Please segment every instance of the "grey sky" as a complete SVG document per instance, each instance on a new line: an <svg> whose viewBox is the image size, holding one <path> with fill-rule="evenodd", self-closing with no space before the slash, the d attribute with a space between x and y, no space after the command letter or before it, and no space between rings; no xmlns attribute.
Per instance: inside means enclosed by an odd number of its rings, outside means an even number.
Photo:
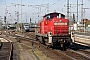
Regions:
<svg viewBox="0 0 90 60"><path fill-rule="evenodd" d="M47 11L51 12L55 12L53 11L64 13L66 16L67 12L67 6L66 8L67 4L67 0L22 0L22 4L26 6L23 6L22 9L22 18L23 22L27 22L28 21L29 23L29 19L32 18L33 22L40 20L43 15L47 13L49 12ZM10 23L11 22L13 22L9 20L11 19L12 20L16 20L14 19L18 20L17 19L15 12L16 13L15 11L18 11L18 6L16 4L21 4L21 0L0 0L0 15L1 17L5 16L5 12L6 6L8 6L7 9L8 10L7 17ZM89 7L90 0L83 0L84 2L84 8L88 8L89 8L89 9L86 9L85 15L85 19L86 18L90 19L89 15L90 17L90 6ZM71 12L77 12L75 11L77 10L76 7L74 5L72 5ZM81 15L80 10L81 12L81 6L79 6L79 22L81 19ZM70 4L75 4L77 3L77 0L70 0ZM41 8L37 6L27 6L30 5L41 5L42 4L46 4L46 5L43 6L43 5L42 6ZM21 14L21 6L19 6L19 14ZM80 5L82 1L82 0L78 0L79 2ZM48 4L49 4L49 8L47 8L47 4ZM75 17L77 14L75 13ZM20 19L21 19L20 15L19 18ZM17 6L15 7L14 5L15 5ZM11 3L15 3L13 4ZM9 14L10 12L11 14ZM9 16L11 15L11 17Z"/></svg>

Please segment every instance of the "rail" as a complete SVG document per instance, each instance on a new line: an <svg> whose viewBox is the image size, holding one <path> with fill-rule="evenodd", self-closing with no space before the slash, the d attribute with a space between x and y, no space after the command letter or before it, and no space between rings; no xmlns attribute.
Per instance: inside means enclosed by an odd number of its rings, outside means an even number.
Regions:
<svg viewBox="0 0 90 60"><path fill-rule="evenodd" d="M19 40L19 38L22 37L27 39L31 39L29 40L32 41L32 52L36 59L39 60L40 60L38 56L34 53L34 40L37 40L32 38L31 38L27 36L25 37L24 35L20 35L16 34L18 42Z"/></svg>

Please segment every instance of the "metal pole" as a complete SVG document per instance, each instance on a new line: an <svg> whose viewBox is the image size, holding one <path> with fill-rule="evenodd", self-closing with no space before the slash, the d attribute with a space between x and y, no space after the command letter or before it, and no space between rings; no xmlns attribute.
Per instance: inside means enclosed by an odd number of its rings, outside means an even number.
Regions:
<svg viewBox="0 0 90 60"><path fill-rule="evenodd" d="M30 19L30 29L31 27L31 17Z"/></svg>
<svg viewBox="0 0 90 60"><path fill-rule="evenodd" d="M83 0L82 0L82 4L80 5L82 5L81 12L81 19L83 22Z"/></svg>
<svg viewBox="0 0 90 60"><path fill-rule="evenodd" d="M6 17L5 22L5 31L7 28L7 12L8 14L7 5L6 8L5 12L6 16L4 17Z"/></svg>
<svg viewBox="0 0 90 60"><path fill-rule="evenodd" d="M4 16L6 19L4 19L5 25L5 31L6 29L6 25L7 15L7 10L6 12L7 8L5 6L5 16ZM5 4L6 6L6 2L5 0Z"/></svg>
<svg viewBox="0 0 90 60"><path fill-rule="evenodd" d="M21 1L21 34L22 32L22 0Z"/></svg>
<svg viewBox="0 0 90 60"><path fill-rule="evenodd" d="M68 21L69 19L69 0L67 0L67 15ZM69 21L68 22L68 26L69 26ZM69 32L70 32L69 28L68 27Z"/></svg>
<svg viewBox="0 0 90 60"><path fill-rule="evenodd" d="M36 20L35 22L35 36L37 32L36 26L37 28L36 24Z"/></svg>
<svg viewBox="0 0 90 60"><path fill-rule="evenodd" d="M78 21L78 0L77 1L77 23Z"/></svg>
<svg viewBox="0 0 90 60"><path fill-rule="evenodd" d="M17 22L18 26L18 32L19 30L19 4L18 7L18 22L17 20L18 24Z"/></svg>
<svg viewBox="0 0 90 60"><path fill-rule="evenodd" d="M70 21L71 19L71 3L70 5Z"/></svg>
<svg viewBox="0 0 90 60"><path fill-rule="evenodd" d="M67 17L69 20L69 0L67 0Z"/></svg>
<svg viewBox="0 0 90 60"><path fill-rule="evenodd" d="M17 31L19 31L19 12L17 12Z"/></svg>

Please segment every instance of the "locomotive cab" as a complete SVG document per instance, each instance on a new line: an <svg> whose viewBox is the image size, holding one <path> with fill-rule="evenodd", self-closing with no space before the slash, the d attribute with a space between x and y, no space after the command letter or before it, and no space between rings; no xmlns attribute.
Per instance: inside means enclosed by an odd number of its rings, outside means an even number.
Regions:
<svg viewBox="0 0 90 60"><path fill-rule="evenodd" d="M54 35L66 34L64 33L68 34L68 27L69 29L68 24L68 19L65 18L65 15L64 15L60 13L52 13L45 15L43 18L43 22L40 23L40 28L41 26L40 31L42 34L48 34L48 32L52 32L53 36ZM43 30L42 31L42 29L43 29Z"/></svg>
<svg viewBox="0 0 90 60"><path fill-rule="evenodd" d="M66 19L64 14L53 12L55 13L50 13L44 16L43 15L43 19L40 23L40 26L39 33L36 34L36 37L40 39L38 40L46 45L53 46L59 45L63 48L65 48L69 46L72 41L71 36L69 33L69 25L68 24L69 22L67 18Z"/></svg>

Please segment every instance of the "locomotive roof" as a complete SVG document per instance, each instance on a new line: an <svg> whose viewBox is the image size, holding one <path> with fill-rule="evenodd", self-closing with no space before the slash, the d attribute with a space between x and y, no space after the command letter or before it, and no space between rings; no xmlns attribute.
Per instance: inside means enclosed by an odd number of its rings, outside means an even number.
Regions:
<svg viewBox="0 0 90 60"><path fill-rule="evenodd" d="M56 14L60 14L64 15L65 14L54 12L53 13L49 13L44 15L43 17L46 17L47 15Z"/></svg>

